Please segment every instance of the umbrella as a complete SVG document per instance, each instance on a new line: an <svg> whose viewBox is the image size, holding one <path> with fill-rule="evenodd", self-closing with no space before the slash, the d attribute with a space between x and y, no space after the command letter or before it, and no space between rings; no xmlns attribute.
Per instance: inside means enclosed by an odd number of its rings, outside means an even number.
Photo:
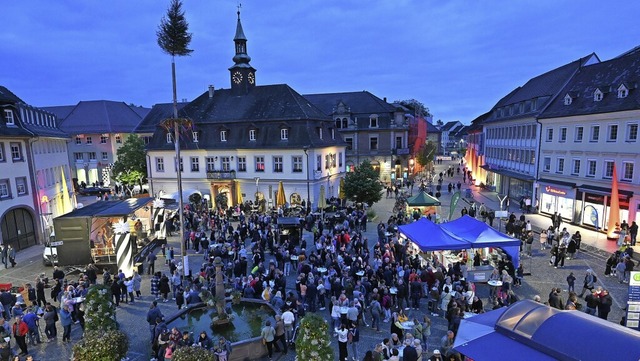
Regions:
<svg viewBox="0 0 640 361"><path fill-rule="evenodd" d="M243 199L241 190L240 186L240 182L236 181L236 190L235 188L236 196L236 200L237 204L241 204L243 203Z"/></svg>
<svg viewBox="0 0 640 361"><path fill-rule="evenodd" d="M282 181L280 181L278 187L276 199L276 205L281 206L285 205L286 201L286 196L284 190L284 186Z"/></svg>
<svg viewBox="0 0 640 361"><path fill-rule="evenodd" d="M338 197L342 200L344 200L346 196L345 193L344 189L345 183L344 178L342 178L340 179L339 188L339 193Z"/></svg>
<svg viewBox="0 0 640 361"><path fill-rule="evenodd" d="M323 184L321 187L320 185L320 193L318 202L318 206L320 209L324 209L327 206L325 194L325 188Z"/></svg>

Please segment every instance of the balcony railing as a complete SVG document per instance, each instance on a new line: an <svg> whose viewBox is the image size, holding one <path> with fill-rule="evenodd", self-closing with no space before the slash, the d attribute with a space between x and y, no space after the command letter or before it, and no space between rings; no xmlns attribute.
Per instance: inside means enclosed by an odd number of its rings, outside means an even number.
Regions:
<svg viewBox="0 0 640 361"><path fill-rule="evenodd" d="M207 179L235 179L236 177L236 172L235 170L227 171L220 171L216 170L214 171L207 171Z"/></svg>

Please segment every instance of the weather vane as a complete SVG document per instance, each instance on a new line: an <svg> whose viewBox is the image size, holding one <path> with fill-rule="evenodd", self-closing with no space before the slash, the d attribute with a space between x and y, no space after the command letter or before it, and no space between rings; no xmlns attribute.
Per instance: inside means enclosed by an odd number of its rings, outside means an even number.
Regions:
<svg viewBox="0 0 640 361"><path fill-rule="evenodd" d="M240 17L241 3L238 3L237 9L239 10L237 12L238 16L238 20Z"/></svg>

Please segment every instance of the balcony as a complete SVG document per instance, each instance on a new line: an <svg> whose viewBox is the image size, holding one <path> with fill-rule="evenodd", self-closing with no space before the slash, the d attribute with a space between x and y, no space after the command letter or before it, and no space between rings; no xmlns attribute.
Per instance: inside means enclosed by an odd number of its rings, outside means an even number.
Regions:
<svg viewBox="0 0 640 361"><path fill-rule="evenodd" d="M217 171L207 171L207 179L217 179L215 180L224 179L235 179L236 177L236 172L235 170L227 171L221 171L215 170Z"/></svg>

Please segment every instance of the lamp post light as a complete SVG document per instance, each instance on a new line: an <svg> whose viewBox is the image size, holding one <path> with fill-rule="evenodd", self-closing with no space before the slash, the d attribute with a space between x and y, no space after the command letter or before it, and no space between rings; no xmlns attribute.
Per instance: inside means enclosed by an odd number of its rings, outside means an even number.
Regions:
<svg viewBox="0 0 640 361"><path fill-rule="evenodd" d="M306 213L309 214L311 209L310 196L310 178L309 171L310 173L309 164L309 148L310 147L306 146L302 148L306 156L306 171L307 191L307 207Z"/></svg>

